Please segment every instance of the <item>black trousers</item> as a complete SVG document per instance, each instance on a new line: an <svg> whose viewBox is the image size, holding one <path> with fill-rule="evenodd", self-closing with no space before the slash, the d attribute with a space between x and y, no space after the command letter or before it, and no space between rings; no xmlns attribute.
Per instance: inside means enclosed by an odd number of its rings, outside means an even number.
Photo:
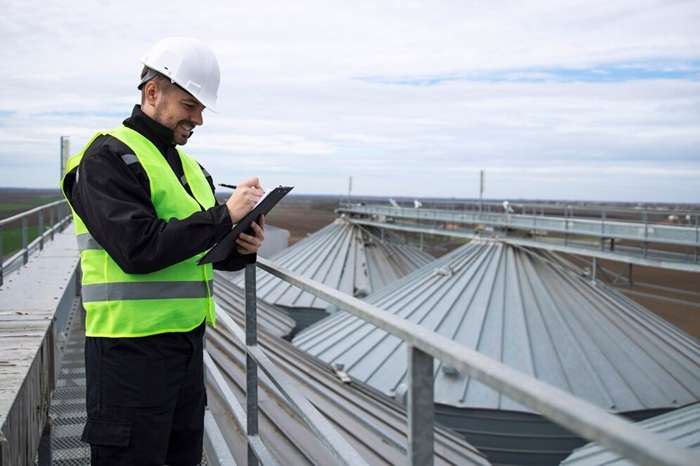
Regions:
<svg viewBox="0 0 700 466"><path fill-rule="evenodd" d="M122 465L137 466L191 466L198 465L202 459L203 422L206 397L203 376L203 339L205 327L204 323L189 332L164 334L133 338L85 337L87 422L81 439L91 445L91 464L102 466Z"/></svg>

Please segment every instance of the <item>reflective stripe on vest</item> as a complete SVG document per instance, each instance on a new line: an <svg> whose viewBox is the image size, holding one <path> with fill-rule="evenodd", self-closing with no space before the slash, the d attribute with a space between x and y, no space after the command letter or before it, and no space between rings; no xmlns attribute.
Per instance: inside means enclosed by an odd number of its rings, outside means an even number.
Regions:
<svg viewBox="0 0 700 466"><path fill-rule="evenodd" d="M205 318L212 326L215 321L213 294L213 270L211 264L197 265L197 261L204 252L152 273L130 274L124 271L90 233L82 219L72 210L77 241L81 257L82 302L86 311L86 335L105 337L136 337L168 332L186 332L201 324ZM148 179L153 207L158 218L165 220L182 219L215 205L214 195L199 164L178 149L185 179L193 195L188 193L163 156L150 141L135 131L123 126L105 133L96 133L80 152L68 160L62 186L65 197L69 177L74 175L86 150L99 135L109 134L127 145L132 153L122 155L122 161L127 164L140 163Z"/></svg>
<svg viewBox="0 0 700 466"><path fill-rule="evenodd" d="M213 280L207 282L195 281L135 282L125 282L94 284L82 285L82 299L84 303L113 300L135 300L158 299L203 298L212 296Z"/></svg>
<svg viewBox="0 0 700 466"><path fill-rule="evenodd" d="M88 233L77 234L77 238L78 248L80 252L86 250L104 250L95 239Z"/></svg>

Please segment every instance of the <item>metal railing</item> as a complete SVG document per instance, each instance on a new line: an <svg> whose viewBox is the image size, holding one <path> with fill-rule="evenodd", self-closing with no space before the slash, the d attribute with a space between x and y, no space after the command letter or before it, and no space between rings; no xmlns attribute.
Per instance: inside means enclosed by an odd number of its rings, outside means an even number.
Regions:
<svg viewBox="0 0 700 466"><path fill-rule="evenodd" d="M472 349L358 299L284 269L265 259L258 258L257 267L320 298L329 303L382 329L404 341L407 345L408 371L408 460L411 465L429 466L433 464L434 424L433 362L436 358L467 376L472 377L539 413L545 417L588 440L600 443L621 455L642 465L689 466L697 464L695 455L640 427L593 404L511 368ZM247 355L246 383L248 395L245 414L232 394L225 397L248 439L250 464L276 464L260 441L257 430L257 367L261 367L289 399L297 411L310 404L294 387L281 371L277 370L256 344L256 300L255 265L248 265L245 273L246 309L246 334L224 313L219 314L219 321L244 342ZM359 457L313 407L313 414L306 413L303 417L326 446L334 452L339 464L364 464ZM215 378L217 369L208 357L207 367ZM227 389L222 382L215 382L221 389ZM247 431L242 427L247 423Z"/></svg>
<svg viewBox="0 0 700 466"><path fill-rule="evenodd" d="M615 239L637 241L645 244L658 243L692 247L696 248L700 247L700 222L694 216L694 223L686 225L669 225L649 222L645 220L641 223L609 218L605 211L601 211L601 217L596 219L575 217L567 214L560 216L510 213L493 211L457 211L453 210L378 206L352 206L338 208L336 212L364 215L371 215L420 221L462 224L476 224L502 228L516 229L530 231L535 230L552 232L566 236L573 235L588 236L603 239Z"/></svg>
<svg viewBox="0 0 700 466"><path fill-rule="evenodd" d="M43 250L46 239L53 240L55 233L62 231L71 219L70 210L66 200L59 200L32 209L4 219L0 220L0 286L3 285L5 275L28 263L30 253L36 250ZM20 223L21 242L19 250L6 260L4 260L3 236L12 224ZM37 236L34 240L29 241L29 229L30 221L33 216L36 216Z"/></svg>
<svg viewBox="0 0 700 466"><path fill-rule="evenodd" d="M226 312L217 312L217 320L232 336L240 341L246 352L246 409L244 410L235 397L215 363L209 354L205 353L204 360L208 378L219 393L231 412L239 430L246 436L248 448L247 461L248 466L255 466L261 463L267 466L279 465L261 439L258 430L258 369L262 370L294 411L320 442L332 455L340 465L351 466L368 466L362 457L301 392L293 381L267 357L257 343L257 323L255 265L250 263L245 269L246 323L244 332Z"/></svg>
<svg viewBox="0 0 700 466"><path fill-rule="evenodd" d="M638 206L634 207L578 201L562 202L529 202L497 200L484 201L461 199L427 199L422 201L422 208L431 209L493 213L504 213L505 206L515 214L542 216L570 217L594 219L601 219L605 218L622 220L626 222L655 224L664 221L687 226L697 226L700 222L700 210L689 205L682 208L661 208L653 206ZM374 199L364 199L360 197L355 200L360 202L351 203L345 199L339 203L339 207L350 207L362 205L373 207L387 207L387 202ZM414 207L413 203L404 201L396 203L401 207Z"/></svg>

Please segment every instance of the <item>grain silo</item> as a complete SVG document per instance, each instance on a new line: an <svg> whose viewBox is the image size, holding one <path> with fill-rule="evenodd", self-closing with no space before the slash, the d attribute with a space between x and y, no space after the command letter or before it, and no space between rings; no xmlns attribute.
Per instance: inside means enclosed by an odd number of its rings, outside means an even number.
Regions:
<svg viewBox="0 0 700 466"><path fill-rule="evenodd" d="M432 256L414 247L383 240L366 228L353 224L342 217L271 258L277 265L353 296L362 298L433 260ZM326 302L264 271L257 271L257 298L288 309L300 329L328 315ZM233 279L238 286L244 286L244 279L242 274Z"/></svg>
<svg viewBox="0 0 700 466"><path fill-rule="evenodd" d="M228 280L226 275L216 271L215 299L218 305L227 309L231 316L241 327L245 327L245 290ZM256 318L258 327L270 334L279 337L283 337L290 338L295 328L295 321L290 317L286 311L274 305L269 304L263 301L256 301Z"/></svg>
<svg viewBox="0 0 700 466"><path fill-rule="evenodd" d="M700 449L700 403L695 403L682 408L639 422L639 426L658 435L679 448L683 448L696 450ZM621 457L596 443L592 443L578 449L562 462L560 466L601 466L605 465L626 466L635 466L633 462Z"/></svg>
<svg viewBox="0 0 700 466"><path fill-rule="evenodd" d="M388 466L407 463L407 417L405 409L383 394L362 384L347 383L333 368L302 352L288 342L269 334L266 326L258 330L258 343L272 363L292 381L296 387L349 443L370 466ZM308 425L264 370L259 370L259 437L280 465L318 465L337 464L337 460L316 438ZM241 405L246 403L246 354L242 343L222 325L207 330L207 351L223 375L226 384ZM434 431L434 465L439 466L489 466L489 461L462 437L436 424ZM210 383L208 393L208 407L214 415L237 464L245 464L247 451L245 432L238 428L220 390ZM233 301L221 301L220 310L229 313L235 320L242 312L242 303Z"/></svg>
<svg viewBox="0 0 700 466"><path fill-rule="evenodd" d="M517 369L615 413L621 413L637 421L700 399L700 347L699 342L614 290L592 283L558 263L530 250L513 247L499 241L481 240L471 242L367 298L372 304L443 335ZM584 443L582 439L484 385L436 362L435 387L436 418L459 432L497 464L557 464L576 447ZM293 343L330 364L341 364L350 376L399 399L405 398L406 350L400 340L350 314L339 313L298 334Z"/></svg>

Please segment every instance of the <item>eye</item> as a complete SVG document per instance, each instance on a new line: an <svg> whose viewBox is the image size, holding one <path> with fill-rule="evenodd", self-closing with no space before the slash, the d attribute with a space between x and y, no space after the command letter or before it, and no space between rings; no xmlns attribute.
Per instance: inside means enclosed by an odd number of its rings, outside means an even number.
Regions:
<svg viewBox="0 0 700 466"><path fill-rule="evenodd" d="M195 105L191 103L187 102L183 103L184 107L190 110L194 109Z"/></svg>

